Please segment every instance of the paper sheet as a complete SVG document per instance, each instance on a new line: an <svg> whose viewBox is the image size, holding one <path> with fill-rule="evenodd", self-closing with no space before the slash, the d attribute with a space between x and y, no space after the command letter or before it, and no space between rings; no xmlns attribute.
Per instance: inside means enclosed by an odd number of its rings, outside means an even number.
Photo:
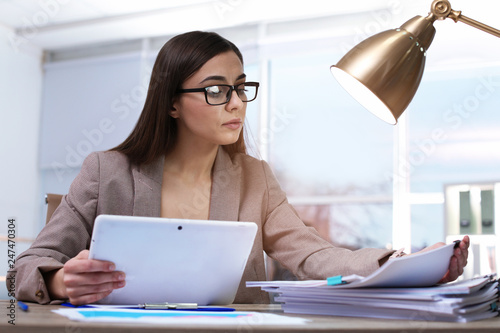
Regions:
<svg viewBox="0 0 500 333"><path fill-rule="evenodd" d="M255 312L243 312L239 311L229 312L180 311L164 310L142 310L124 309L68 308L60 308L52 311L71 320L89 322L106 322L121 323L126 322L160 324L168 324L231 325L253 326L264 325L300 325L305 324L310 320L296 317L290 317L274 314Z"/></svg>
<svg viewBox="0 0 500 333"><path fill-rule="evenodd" d="M426 287L434 285L442 278L448 269L450 258L452 257L455 244L450 244L429 251L393 259L388 261L377 270L364 279L347 284L339 285L339 288L382 287Z"/></svg>
<svg viewBox="0 0 500 333"><path fill-rule="evenodd" d="M348 288L403 287L429 287L435 285L443 277L447 270L452 256L455 244L450 244L425 252L397 258L391 259L370 275L366 277L355 275L346 276L340 279L346 283L336 285L331 287L348 289ZM313 287L321 286L327 284L327 280L310 280L308 281L282 281L280 286ZM270 287L277 286L276 281L249 281L245 283L247 287Z"/></svg>

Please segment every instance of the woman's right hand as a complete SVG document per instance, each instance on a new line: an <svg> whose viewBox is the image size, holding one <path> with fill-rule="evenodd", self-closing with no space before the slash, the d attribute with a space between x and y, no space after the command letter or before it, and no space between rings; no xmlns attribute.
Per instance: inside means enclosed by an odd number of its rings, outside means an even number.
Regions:
<svg viewBox="0 0 500 333"><path fill-rule="evenodd" d="M109 295L115 289L121 288L125 286L125 274L119 271L115 271L115 266L112 262L106 261L88 259L89 251L84 249L76 256L68 261L62 268L47 276L47 286L52 299L68 299L74 305L79 305L93 303Z"/></svg>

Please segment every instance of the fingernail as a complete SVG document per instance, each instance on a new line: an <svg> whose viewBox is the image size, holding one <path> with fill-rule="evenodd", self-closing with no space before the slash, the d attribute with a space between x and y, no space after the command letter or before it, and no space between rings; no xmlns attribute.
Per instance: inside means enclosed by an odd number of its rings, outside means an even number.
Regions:
<svg viewBox="0 0 500 333"><path fill-rule="evenodd" d="M118 275L118 279L121 281L125 280L125 275L126 274L122 273Z"/></svg>
<svg viewBox="0 0 500 333"><path fill-rule="evenodd" d="M114 271L116 268L114 264L110 264L108 268L109 271Z"/></svg>
<svg viewBox="0 0 500 333"><path fill-rule="evenodd" d="M121 288L125 286L125 281L122 281L118 282L118 287Z"/></svg>

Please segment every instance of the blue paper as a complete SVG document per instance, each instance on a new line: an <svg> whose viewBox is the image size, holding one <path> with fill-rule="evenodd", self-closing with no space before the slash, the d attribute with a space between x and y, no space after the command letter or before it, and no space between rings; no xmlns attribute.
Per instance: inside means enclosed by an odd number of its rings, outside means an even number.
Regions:
<svg viewBox="0 0 500 333"><path fill-rule="evenodd" d="M240 317L243 315L240 313L228 312L205 312L197 311L193 312L183 311L173 311L151 310L134 310L130 311L124 310L107 310L97 309L93 311L89 311L88 309L83 311L78 311L83 317L90 318L106 317L123 318L130 318L153 317L189 317L198 316L209 317L232 318Z"/></svg>

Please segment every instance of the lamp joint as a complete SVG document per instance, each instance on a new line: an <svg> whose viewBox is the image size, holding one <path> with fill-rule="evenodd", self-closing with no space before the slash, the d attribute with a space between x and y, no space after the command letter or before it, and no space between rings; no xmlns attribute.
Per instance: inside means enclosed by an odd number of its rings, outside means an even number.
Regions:
<svg viewBox="0 0 500 333"><path fill-rule="evenodd" d="M460 20L461 16L461 11L451 10L450 14L447 16L450 18L456 23Z"/></svg>
<svg viewBox="0 0 500 333"><path fill-rule="evenodd" d="M442 20L446 19L452 11L451 5L449 1L445 0L434 0L431 5L431 12L437 19Z"/></svg>

